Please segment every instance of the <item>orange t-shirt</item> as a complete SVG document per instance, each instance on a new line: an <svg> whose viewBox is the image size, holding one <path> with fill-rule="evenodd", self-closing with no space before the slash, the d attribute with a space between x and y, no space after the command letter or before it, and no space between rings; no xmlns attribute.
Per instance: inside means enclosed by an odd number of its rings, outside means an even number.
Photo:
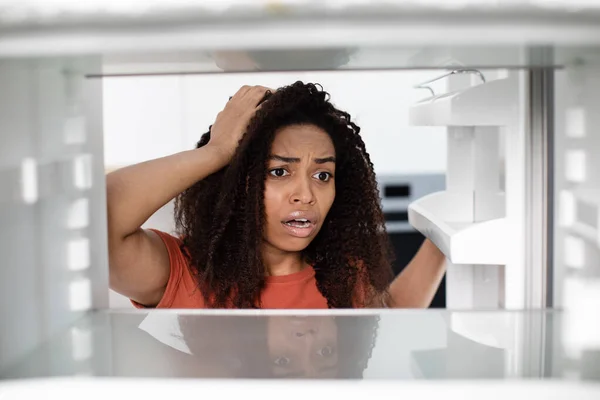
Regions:
<svg viewBox="0 0 600 400"><path fill-rule="evenodd" d="M317 288L314 268L308 267L301 271L293 274L282 276L270 276L266 278L266 285L261 295L262 307L268 309L328 309L326 300ZM170 263L170 276L163 296L156 308L206 308L203 297L199 290L196 282L189 269L188 260L181 250L181 240L164 232L153 230L163 241L168 251ZM144 307L132 301L133 305L139 308Z"/></svg>

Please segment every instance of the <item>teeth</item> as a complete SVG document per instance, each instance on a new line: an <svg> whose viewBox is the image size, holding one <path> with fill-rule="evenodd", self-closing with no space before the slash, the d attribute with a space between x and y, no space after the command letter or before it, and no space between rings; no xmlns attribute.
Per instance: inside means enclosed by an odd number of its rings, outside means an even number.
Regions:
<svg viewBox="0 0 600 400"><path fill-rule="evenodd" d="M303 220L298 219L294 220L291 220L287 222L284 223L289 226L302 228L306 228L310 226L310 221L309 221L305 219Z"/></svg>
<svg viewBox="0 0 600 400"><path fill-rule="evenodd" d="M302 222L308 222L308 220L306 219L295 219L295 221Z"/></svg>

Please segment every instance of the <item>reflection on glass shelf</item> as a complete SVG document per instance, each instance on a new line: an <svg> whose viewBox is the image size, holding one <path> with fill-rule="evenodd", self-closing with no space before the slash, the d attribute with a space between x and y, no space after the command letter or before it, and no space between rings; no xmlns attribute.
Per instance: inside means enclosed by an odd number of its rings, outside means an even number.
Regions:
<svg viewBox="0 0 600 400"><path fill-rule="evenodd" d="M21 378L59 376L238 378L381 379L495 379L546 378L600 380L600 359L597 352L584 352L580 359L568 359L561 344L562 313L548 311L526 312L457 312L425 310L421 311L405 311L309 313L168 311L134 312L101 312L91 314L62 334L47 342L27 358L2 372L2 378Z"/></svg>

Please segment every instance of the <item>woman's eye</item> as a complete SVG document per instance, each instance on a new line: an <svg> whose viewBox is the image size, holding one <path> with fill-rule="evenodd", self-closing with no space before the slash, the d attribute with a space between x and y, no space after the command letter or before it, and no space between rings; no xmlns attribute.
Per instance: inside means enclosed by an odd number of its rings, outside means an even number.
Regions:
<svg viewBox="0 0 600 400"><path fill-rule="evenodd" d="M330 180L331 176L331 174L327 172L320 172L314 175L319 180L323 182L326 182Z"/></svg>
<svg viewBox="0 0 600 400"><path fill-rule="evenodd" d="M325 346L317 351L318 356L327 357L331 356L334 352L334 349L330 346Z"/></svg>
<svg viewBox="0 0 600 400"><path fill-rule="evenodd" d="M274 364L278 366L286 366L290 363L290 359L287 357L278 357L278 358L274 360Z"/></svg>
<svg viewBox="0 0 600 400"><path fill-rule="evenodd" d="M288 174L286 170L282 168L277 168L275 169L271 169L273 170L269 171L270 175L277 177L283 177L287 175Z"/></svg>

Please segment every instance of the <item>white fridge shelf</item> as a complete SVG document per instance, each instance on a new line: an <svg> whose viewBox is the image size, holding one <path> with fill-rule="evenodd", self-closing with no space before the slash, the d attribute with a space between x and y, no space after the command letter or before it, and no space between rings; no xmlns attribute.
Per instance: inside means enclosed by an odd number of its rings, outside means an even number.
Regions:
<svg viewBox="0 0 600 400"><path fill-rule="evenodd" d="M446 93L424 99L412 106L409 111L409 123L413 126L505 126L510 124L518 114L518 82L515 77L496 80L475 86L462 91Z"/></svg>
<svg viewBox="0 0 600 400"><path fill-rule="evenodd" d="M412 203L409 207L409 221L411 225L434 243L446 256L454 264L485 265L507 265L507 256L510 252L506 220L502 218L494 219L483 222L470 222L467 215L472 209L472 199L468 199L468 194L460 193L439 192L424 197Z"/></svg>
<svg viewBox="0 0 600 400"><path fill-rule="evenodd" d="M600 189L592 188L576 188L562 200L567 200L566 204L561 205L568 208L569 220L569 230L573 233L588 241L600 246Z"/></svg>

